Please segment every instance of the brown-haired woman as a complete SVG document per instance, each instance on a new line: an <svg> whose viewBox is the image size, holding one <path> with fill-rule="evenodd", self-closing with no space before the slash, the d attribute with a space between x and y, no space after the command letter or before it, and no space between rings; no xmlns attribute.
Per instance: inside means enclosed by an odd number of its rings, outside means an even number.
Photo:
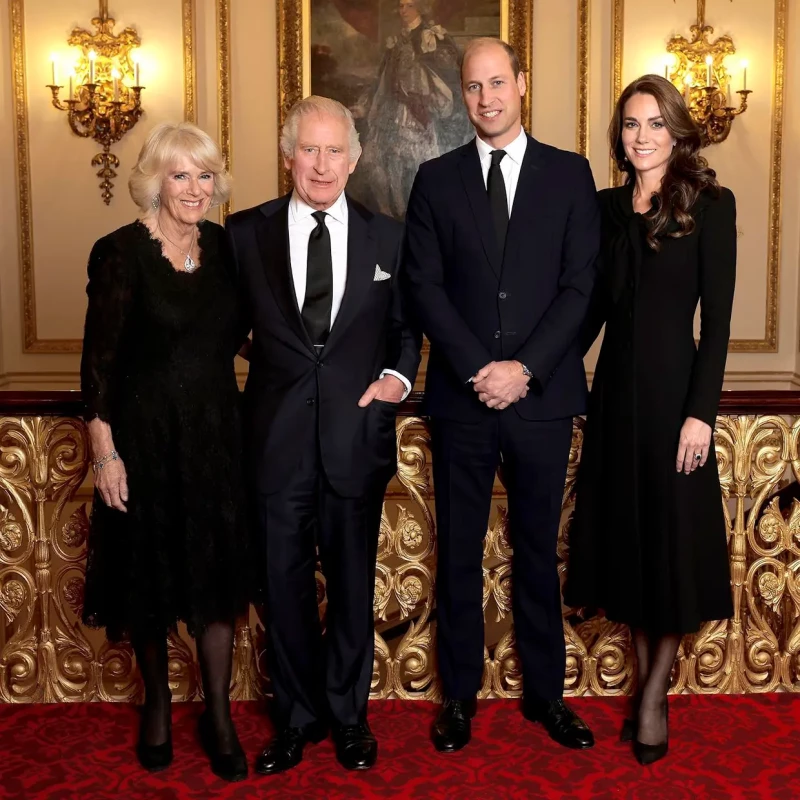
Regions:
<svg viewBox="0 0 800 800"><path fill-rule="evenodd" d="M725 367L735 280L736 244L734 194L719 186L714 172L699 154L701 139L678 90L666 79L648 74L628 86L620 97L609 132L612 155L628 179L624 186L600 191L603 223L600 274L586 326L584 345L587 350L605 322L606 330L593 382L577 489L577 503L570 533L570 563L564 599L571 607L603 608L610 619L630 625L639 669L633 716L623 727L622 740L634 739L634 752L640 763L649 764L666 755L668 745L667 696L671 670L683 634L697 631L703 621L729 618L732 612L726 532L712 438ZM698 300L702 309L699 345L695 346L693 323Z"/></svg>

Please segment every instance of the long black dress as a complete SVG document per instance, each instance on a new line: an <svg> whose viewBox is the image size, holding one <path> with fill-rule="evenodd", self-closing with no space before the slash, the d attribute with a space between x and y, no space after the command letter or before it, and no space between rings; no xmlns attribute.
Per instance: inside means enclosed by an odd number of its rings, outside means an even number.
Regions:
<svg viewBox="0 0 800 800"><path fill-rule="evenodd" d="M142 222L132 223L97 241L89 259L88 306L80 377L88 421L96 417L110 423L115 447L126 467L129 492L126 514L107 507L96 492L92 511L83 620L92 627L105 627L111 640L139 631L164 630L182 619L193 635L211 622L231 620L247 604L246 532L240 475L241 442L238 389L234 369L236 342L236 288L221 226L208 222L200 223L201 264L195 273L176 272Z"/></svg>
<svg viewBox="0 0 800 800"><path fill-rule="evenodd" d="M714 428L724 374L734 290L736 254L735 199L727 188L718 196L704 191L691 211L697 227L688 237L663 239L658 254L646 245L646 219L633 211L633 184L600 192L603 229L600 276L586 328L586 349L606 322L606 329L592 387L577 485L577 501L569 535L569 567L564 600L569 606L602 608L610 619L661 634L695 632L703 621L728 618L732 613L729 564L717 465L712 451L705 465L688 475L675 471L680 431L686 417L698 418ZM693 321L699 298L701 307L701 336L696 347L693 334Z"/></svg>

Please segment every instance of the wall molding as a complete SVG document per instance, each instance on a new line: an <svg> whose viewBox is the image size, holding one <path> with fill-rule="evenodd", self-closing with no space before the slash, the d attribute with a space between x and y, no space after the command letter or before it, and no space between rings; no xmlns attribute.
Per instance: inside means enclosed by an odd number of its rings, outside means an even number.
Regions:
<svg viewBox="0 0 800 800"><path fill-rule="evenodd" d="M576 147L577 152L588 159L589 141L589 91L591 12L591 0L577 0L578 21L577 70L578 125Z"/></svg>
<svg viewBox="0 0 800 800"><path fill-rule="evenodd" d="M9 0L12 62L12 82L17 186L19 259L21 269L23 354L58 354L79 353L82 349L82 339L39 339L37 330L35 283L34 235L32 217L33 202L30 175L30 150L25 53L24 0ZM194 121L196 114L195 102L196 66L194 0L181 0L182 36L184 60L184 108L187 121Z"/></svg>
<svg viewBox="0 0 800 800"><path fill-rule="evenodd" d="M230 5L229 0L216 0L217 46L217 64L219 119L219 143L223 158L229 171L233 170L232 160L233 156L232 149L230 43ZM221 222L224 224L226 218L233 208L230 198L221 206Z"/></svg>

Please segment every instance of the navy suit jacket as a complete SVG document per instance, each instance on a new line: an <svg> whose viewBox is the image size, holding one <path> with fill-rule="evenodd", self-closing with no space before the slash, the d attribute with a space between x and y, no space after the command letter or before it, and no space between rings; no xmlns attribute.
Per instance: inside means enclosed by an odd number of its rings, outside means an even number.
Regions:
<svg viewBox="0 0 800 800"><path fill-rule="evenodd" d="M527 420L553 420L585 412L587 387L578 335L586 313L594 284L600 240L600 214L593 177L585 157L549 146L528 137L503 253L496 241L488 197L475 140L419 167L408 205L404 278L418 321L431 344L426 376L425 412L433 416L474 423L496 413L480 402L469 379L490 361L517 359L534 373L528 396L510 407Z"/></svg>

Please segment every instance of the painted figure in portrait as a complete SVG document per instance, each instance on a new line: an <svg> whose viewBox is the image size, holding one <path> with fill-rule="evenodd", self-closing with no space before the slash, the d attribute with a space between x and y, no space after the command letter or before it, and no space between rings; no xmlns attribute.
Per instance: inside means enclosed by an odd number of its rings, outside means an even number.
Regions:
<svg viewBox="0 0 800 800"><path fill-rule="evenodd" d="M460 95L460 53L467 40L481 35L498 35L500 28L500 2L493 0L312 0L311 43L311 91L338 99L350 108L357 122L363 149L359 169L351 180L353 195L367 206L402 220L418 165L467 142L473 135Z"/></svg>

